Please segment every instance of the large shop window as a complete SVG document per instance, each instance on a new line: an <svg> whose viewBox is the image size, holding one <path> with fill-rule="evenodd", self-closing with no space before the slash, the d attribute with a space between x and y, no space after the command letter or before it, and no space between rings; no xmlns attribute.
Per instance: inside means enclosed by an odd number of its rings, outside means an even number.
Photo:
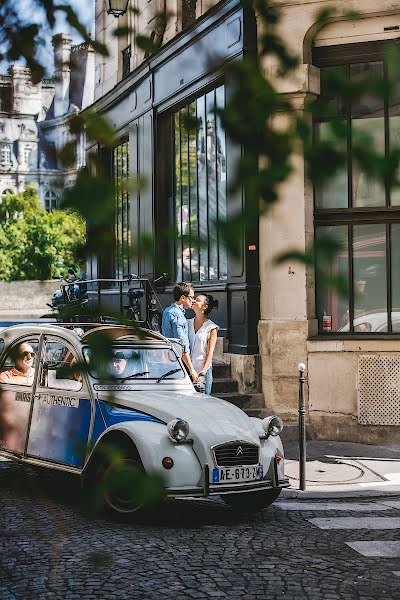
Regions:
<svg viewBox="0 0 400 600"><path fill-rule="evenodd" d="M388 68L384 61L375 57L368 62L351 62L323 67L321 71L321 100L332 109L337 122L342 120L347 128L347 165L338 172L328 185L317 187L315 191L315 209L316 241L327 235L339 242L340 248L329 265L323 263L321 255L317 257L317 276L316 288L317 312L320 333L367 334L387 334L400 333L400 191L371 178L367 170L361 169L352 158L352 142L359 132L366 132L374 141L376 148L387 153L393 145L399 146L400 136L400 83L394 84L390 97L386 93L379 96L367 92L355 102L342 103L328 88L328 76L339 75L351 82L367 82L379 76L385 84L382 89L388 90ZM349 292L340 294L335 288L327 288L324 282L331 277L336 279L339 275L347 284ZM321 138L329 136L329 119L315 124L315 134Z"/></svg>
<svg viewBox="0 0 400 600"><path fill-rule="evenodd" d="M115 239L115 278L121 278L125 274L130 272L129 258L131 243L129 199L129 193L127 183L129 176L129 141L125 140L113 149L112 158L112 166L115 202L115 223L114 227Z"/></svg>
<svg viewBox="0 0 400 600"><path fill-rule="evenodd" d="M225 280L227 276L227 254L226 247L219 233L219 224L226 219L227 180L226 173L226 140L219 116L214 108L224 106L224 86L220 87L198 98L173 114L174 141L174 172L173 177L174 217L177 236L175 247L175 277L177 281L196 281Z"/></svg>

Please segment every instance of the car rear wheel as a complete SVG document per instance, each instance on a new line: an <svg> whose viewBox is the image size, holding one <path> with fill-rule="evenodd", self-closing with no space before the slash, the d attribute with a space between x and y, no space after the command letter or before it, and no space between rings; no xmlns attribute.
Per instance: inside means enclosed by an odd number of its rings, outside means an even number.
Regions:
<svg viewBox="0 0 400 600"><path fill-rule="evenodd" d="M223 495L222 498L230 507L239 512L257 512L271 505L279 496L281 492L281 489L276 489L272 490L265 490L261 491L236 494L231 494Z"/></svg>

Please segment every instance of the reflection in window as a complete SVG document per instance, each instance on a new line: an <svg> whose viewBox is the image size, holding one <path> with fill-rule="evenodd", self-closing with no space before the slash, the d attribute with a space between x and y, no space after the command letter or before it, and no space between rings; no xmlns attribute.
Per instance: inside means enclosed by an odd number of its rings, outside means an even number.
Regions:
<svg viewBox="0 0 400 600"><path fill-rule="evenodd" d="M386 260L386 237L385 224L377 225L358 225L353 227L353 269L354 303L354 329L361 332L368 331L368 325L362 327L363 323L370 323L372 331L373 327L372 320L367 317L371 312L374 316L379 313L383 315L383 324L387 323ZM381 331L386 330L385 326Z"/></svg>
<svg viewBox="0 0 400 600"><path fill-rule="evenodd" d="M358 101L352 103L351 112L352 143L364 144L372 140L372 145L375 151L384 154L385 148L384 105L384 98L365 92ZM382 182L374 178L354 160L352 174L353 206L364 207L385 205L385 190ZM364 63L351 65L351 83L362 86L383 79L383 63Z"/></svg>
<svg viewBox="0 0 400 600"><path fill-rule="evenodd" d="M340 66L325 66L328 59L324 59L321 75L321 113L325 116L315 123L315 135L320 140L329 140L332 135L332 127L343 126L345 148L346 164L340 166L335 175L324 186L316 185L315 193L316 239L327 234L335 241L341 240L341 250L322 268L317 255L316 288L317 314L320 332L368 334L400 333L400 286L398 274L400 269L400 214L396 209L400 204L400 188L390 187L390 182L372 178L370 172L357 161L354 150L356 144L361 149L368 145L383 156L400 146L400 87L396 68L393 74L390 66L375 56L370 62L352 62L351 57ZM338 98L338 78L352 84L352 95L348 94L344 102ZM335 286L335 277L341 273L348 284L348 294L341 295ZM381 87L376 91L377 81Z"/></svg>
<svg viewBox="0 0 400 600"><path fill-rule="evenodd" d="M326 265L322 251L316 255L317 265L317 272L321 272L336 282L340 279L347 284L349 275L348 236L348 231L346 226L339 226L337 227L318 227L316 231L316 237L317 247L323 244L323 240L329 239L335 241L339 249L330 263ZM338 287L319 286L317 290L317 311L320 330L327 332L331 331L335 332L340 330L344 327L348 328L349 320L349 305L348 294L344 293L339 293Z"/></svg>
<svg viewBox="0 0 400 600"><path fill-rule="evenodd" d="M196 6L197 0L182 0L182 30L194 23L196 19Z"/></svg>
<svg viewBox="0 0 400 600"><path fill-rule="evenodd" d="M122 278L122 275L129 272L129 256L131 244L131 237L129 221L130 216L129 197L129 192L126 185L129 177L129 141L127 140L114 148L112 160L115 207L115 225L114 229L115 233L115 278Z"/></svg>
<svg viewBox="0 0 400 600"><path fill-rule="evenodd" d="M174 138L174 184L175 222L177 231L176 254L176 280L195 281L227 279L227 257L226 248L219 235L218 224L226 219L226 148L225 135L214 107L224 107L224 88L221 86L182 108L173 115Z"/></svg>
<svg viewBox="0 0 400 600"><path fill-rule="evenodd" d="M71 351L63 342L55 341L47 342L45 356L45 368L42 369L40 380L40 386L56 389L75 391L79 391L82 387L82 376L78 369L75 370L74 366L77 362Z"/></svg>

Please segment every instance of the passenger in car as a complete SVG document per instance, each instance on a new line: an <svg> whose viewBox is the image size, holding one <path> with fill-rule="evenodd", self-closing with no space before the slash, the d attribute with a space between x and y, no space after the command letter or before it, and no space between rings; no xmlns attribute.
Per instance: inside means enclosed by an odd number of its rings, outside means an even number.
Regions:
<svg viewBox="0 0 400 600"><path fill-rule="evenodd" d="M14 362L16 367L0 373L0 383L9 383L17 385L21 385L32 386L34 378L34 371L33 364L35 353L30 344L23 342L9 353Z"/></svg>
<svg viewBox="0 0 400 600"><path fill-rule="evenodd" d="M112 363L112 367L113 375L118 378L123 376L127 365L127 359L125 354L124 351L119 351L115 352L114 357Z"/></svg>

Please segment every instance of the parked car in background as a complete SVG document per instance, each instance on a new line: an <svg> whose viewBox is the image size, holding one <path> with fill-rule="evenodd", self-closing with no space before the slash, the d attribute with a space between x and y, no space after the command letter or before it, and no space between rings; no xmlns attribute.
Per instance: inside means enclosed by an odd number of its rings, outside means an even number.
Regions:
<svg viewBox="0 0 400 600"><path fill-rule="evenodd" d="M388 330L387 320L387 313L386 309L381 311L369 311L357 316L354 320L354 333L384 332ZM394 311L392 314L392 331L396 333L400 332L400 311ZM350 328L349 323L347 323L339 329L338 332L349 332Z"/></svg>
<svg viewBox="0 0 400 600"><path fill-rule="evenodd" d="M133 465L140 472L162 475L167 497L204 497L220 495L227 504L239 509L258 510L272 503L289 483L284 474L284 454L280 436L282 421L277 415L262 419L249 417L236 406L220 399L196 392L181 360L179 345L155 332L114 325L32 324L4 327L0 333L0 454L26 463L70 472L80 476L85 487L99 482L102 504L115 513L129 515L142 508L132 491L133 481L127 480L123 490L107 485L119 474L126 474ZM96 359L99 333L111 341L109 357L99 363ZM118 449L119 459L115 460L103 450L111 444ZM15 371L19 374L13 382Z"/></svg>

